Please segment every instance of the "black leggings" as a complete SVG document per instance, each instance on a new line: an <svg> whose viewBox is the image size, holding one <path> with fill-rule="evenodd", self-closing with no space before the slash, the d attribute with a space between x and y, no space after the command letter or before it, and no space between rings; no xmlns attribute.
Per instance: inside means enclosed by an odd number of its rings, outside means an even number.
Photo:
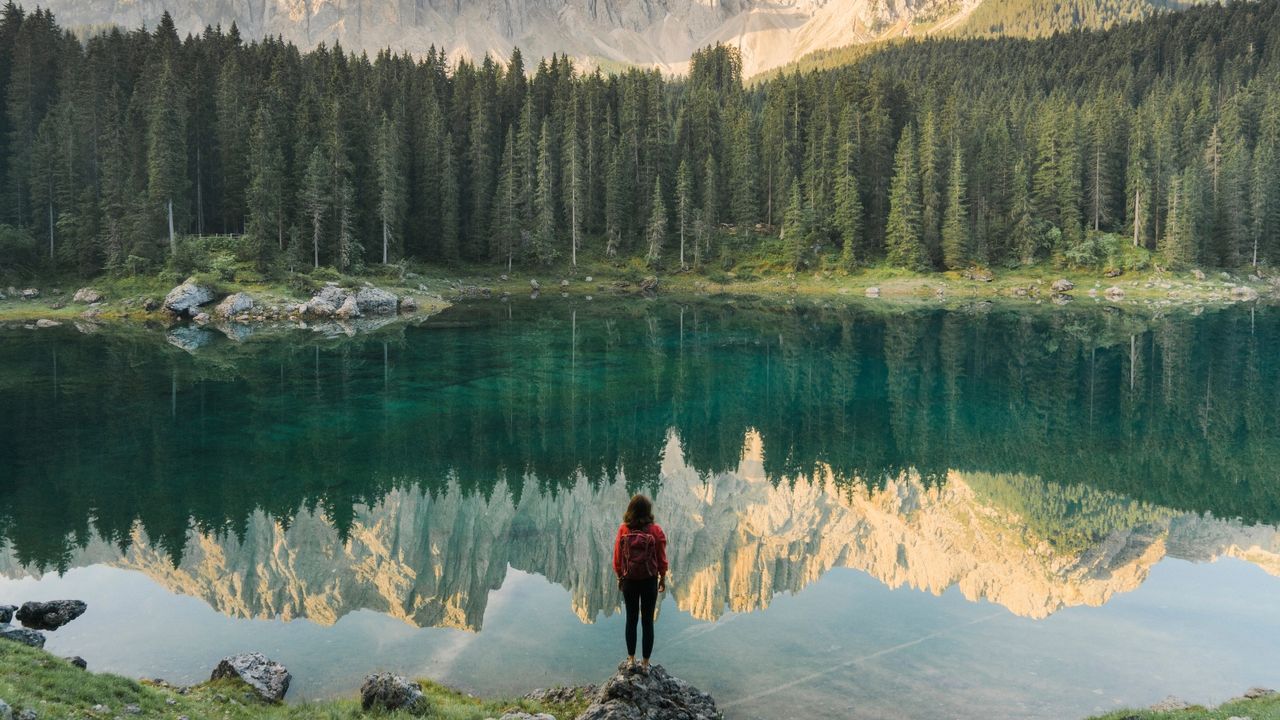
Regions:
<svg viewBox="0 0 1280 720"><path fill-rule="evenodd" d="M654 628L653 624L658 593L658 578L648 578L646 579L626 579L622 581L621 587L625 603L626 615L625 637L629 656L634 657L636 653L637 635L637 622L641 623L643 630L643 658L647 660L651 657L654 641Z"/></svg>

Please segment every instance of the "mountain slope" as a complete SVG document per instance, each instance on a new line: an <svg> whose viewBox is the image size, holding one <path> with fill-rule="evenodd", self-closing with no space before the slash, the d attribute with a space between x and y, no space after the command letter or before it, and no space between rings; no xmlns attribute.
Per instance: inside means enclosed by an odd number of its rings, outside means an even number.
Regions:
<svg viewBox="0 0 1280 720"><path fill-rule="evenodd" d="M276 34L307 48L322 42L372 52L385 47L422 54L433 45L455 56L480 57L490 53L505 58L516 45L530 58L562 53L596 63L603 61L655 66L681 72L694 49L719 41L742 47L746 76L783 64L812 51L910 32L911 24L968 12L979 0L680 0L656 0L640 3L617 0L483 0L476 2L437 0L192 0L181 4L156 0L49 0L42 5L53 11L64 28L91 29L113 24L126 27L155 26L164 11L170 11L181 33L197 33L207 26L235 24L248 40Z"/></svg>

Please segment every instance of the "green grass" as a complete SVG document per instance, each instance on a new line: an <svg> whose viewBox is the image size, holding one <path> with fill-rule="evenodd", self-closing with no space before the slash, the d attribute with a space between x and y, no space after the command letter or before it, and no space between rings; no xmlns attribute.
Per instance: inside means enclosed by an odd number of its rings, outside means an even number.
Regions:
<svg viewBox="0 0 1280 720"><path fill-rule="evenodd" d="M1120 710L1093 718L1089 720L1226 720L1233 717L1250 718L1254 720L1280 720L1280 694L1272 694L1261 698L1251 699L1241 699L1225 703L1215 708L1196 706L1183 710L1169 711L1137 710Z"/></svg>
<svg viewBox="0 0 1280 720"><path fill-rule="evenodd" d="M293 704L268 704L256 699L248 687L236 679L204 683L181 693L167 686L133 680L109 674L83 671L52 655L11 642L0 642L0 697L17 712L30 707L41 718L112 718L123 715L125 705L137 705L141 711L139 717L174 718L185 715L192 720L287 720L309 718L339 719L365 717L356 698ZM506 710L517 709L532 713L545 712L562 719L576 717L587 705L583 699L568 705L545 704L526 700L484 700L429 681L422 681L423 690L430 702L427 713L415 716L405 712L381 714L389 718L421 717L430 720L476 720L501 716ZM106 705L110 711L93 711L95 705Z"/></svg>

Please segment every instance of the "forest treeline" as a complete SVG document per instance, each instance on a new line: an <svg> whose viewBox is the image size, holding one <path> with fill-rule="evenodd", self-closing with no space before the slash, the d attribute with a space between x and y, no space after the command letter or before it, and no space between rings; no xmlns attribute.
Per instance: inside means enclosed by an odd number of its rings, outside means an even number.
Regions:
<svg viewBox="0 0 1280 720"><path fill-rule="evenodd" d="M729 269L742 257L766 258L788 268L852 268L876 261L917 270L1055 262L1079 266L1237 267L1275 262L1280 252L1280 5L1270 0L1167 13L1105 31L1076 31L1042 39L938 39L897 43L841 68L786 74L746 89L736 49L715 45L695 54L688 77L668 78L656 71L584 72L557 56L529 68L517 49L508 61L451 62L439 51L417 58L384 52L372 58L322 46L305 53L276 39L244 42L234 26L180 39L167 15L155 29L110 30L82 39L61 29L49 11L24 12L10 1L0 14L0 181L0 270L127 274L198 271L211 249L271 274L328 265L344 272L405 260L435 263L576 264L580 258L639 258L656 267L699 266Z"/></svg>

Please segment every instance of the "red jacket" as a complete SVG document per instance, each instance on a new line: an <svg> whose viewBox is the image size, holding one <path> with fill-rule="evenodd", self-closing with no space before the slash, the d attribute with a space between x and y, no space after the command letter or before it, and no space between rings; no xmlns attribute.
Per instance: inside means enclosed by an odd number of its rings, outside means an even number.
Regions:
<svg viewBox="0 0 1280 720"><path fill-rule="evenodd" d="M652 523L642 531L632 531L624 522L619 528L614 544L613 565L616 574L620 579L623 572L621 552L621 541L624 536L632 532L646 532L653 535L657 541L657 550L658 572L660 576L668 573L668 563L666 555L666 538L664 532L658 524Z"/></svg>

